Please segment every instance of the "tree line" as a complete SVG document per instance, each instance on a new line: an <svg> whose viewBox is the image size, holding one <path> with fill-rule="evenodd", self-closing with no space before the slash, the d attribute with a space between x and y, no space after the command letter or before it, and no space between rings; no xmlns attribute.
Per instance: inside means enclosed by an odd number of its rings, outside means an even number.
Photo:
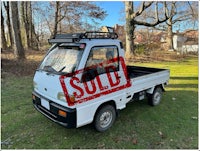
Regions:
<svg viewBox="0 0 200 151"><path fill-rule="evenodd" d="M49 2L42 2L22 1L18 2L10 1L3 1L1 7L1 46L3 50L9 49L14 50L15 57L19 59L24 59L25 57L24 49L29 49L38 50L46 44L47 39L54 36L59 33L65 33L80 32L90 30L98 30L98 21L105 19L107 15L106 11L102 8L98 6L93 2L78 1L66 2L59 1ZM191 21L198 22L198 2L163 1L163 2L156 1L140 2L136 6L134 1L124 1L125 8L126 36L126 57L131 57L135 53L134 47L135 31L136 27L141 26L151 27L162 30L166 30L168 34L167 38L169 49L173 49L173 44L172 40L173 32L173 28L175 24L185 21ZM112 13L118 13L117 11Z"/></svg>
<svg viewBox="0 0 200 151"><path fill-rule="evenodd" d="M9 2L3 1L1 7L1 48L4 50L9 49L14 50L14 54L17 59L25 59L24 48L28 49L39 50L43 43L41 43L44 37L45 41L51 37L53 37L58 33L79 32L94 28L96 24L98 24L97 20L102 20L106 17L107 13L103 9L92 2L75 1L71 2L63 2L59 1L49 2L42 2L22 1L18 2L10 1ZM39 25L41 27L35 27Z"/></svg>
<svg viewBox="0 0 200 151"><path fill-rule="evenodd" d="M141 4L137 7L136 8L133 1L126 1L125 3L126 25L126 57L128 58L134 55L135 50L134 49L134 37L135 39L134 33L136 26L144 26L167 31L167 39L168 49L174 49L173 44L173 28L175 24L179 23L179 24L185 21L191 22L194 21L194 23L198 22L198 2L182 1L165 1L161 2L157 1L155 2L151 1L147 2L141 2ZM165 27L163 28L161 29L161 27Z"/></svg>

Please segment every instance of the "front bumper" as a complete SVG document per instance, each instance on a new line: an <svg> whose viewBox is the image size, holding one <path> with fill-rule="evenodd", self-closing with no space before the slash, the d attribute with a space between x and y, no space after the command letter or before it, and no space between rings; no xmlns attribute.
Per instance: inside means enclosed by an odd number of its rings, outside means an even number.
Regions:
<svg viewBox="0 0 200 151"><path fill-rule="evenodd" d="M32 95L33 104L37 111L38 111L48 118L56 123L57 123L65 127L70 128L75 128L76 126L76 109L71 109L60 105L46 98L45 98L39 94L34 91L33 90ZM46 100L49 104L49 109L48 109L43 106L42 107L41 99L42 99ZM59 111L67 113L66 114L66 116L63 116L59 115Z"/></svg>

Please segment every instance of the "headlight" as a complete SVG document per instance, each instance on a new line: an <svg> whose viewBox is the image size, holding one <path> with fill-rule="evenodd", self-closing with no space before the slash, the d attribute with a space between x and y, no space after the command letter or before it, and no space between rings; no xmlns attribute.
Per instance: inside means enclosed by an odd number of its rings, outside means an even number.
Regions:
<svg viewBox="0 0 200 151"><path fill-rule="evenodd" d="M33 87L34 89L38 89L38 85L34 80L33 82Z"/></svg>
<svg viewBox="0 0 200 151"><path fill-rule="evenodd" d="M59 92L57 95L57 99L61 101L66 102L66 98L63 92ZM73 95L69 95L69 98L72 103L76 102L75 101L75 96Z"/></svg>
<svg viewBox="0 0 200 151"><path fill-rule="evenodd" d="M59 92L57 95L57 99L62 101L65 102L66 102L66 100L65 96L63 92Z"/></svg>

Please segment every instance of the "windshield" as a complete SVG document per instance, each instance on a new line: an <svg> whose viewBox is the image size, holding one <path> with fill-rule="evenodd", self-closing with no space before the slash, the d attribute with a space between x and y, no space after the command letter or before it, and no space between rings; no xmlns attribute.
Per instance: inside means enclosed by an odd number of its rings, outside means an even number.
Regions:
<svg viewBox="0 0 200 151"><path fill-rule="evenodd" d="M80 49L79 46L68 46L62 45L54 48L44 59L39 68L41 70L48 71L46 72L59 73L70 73L74 71L78 65L80 60L81 60L82 55L83 51L83 49Z"/></svg>

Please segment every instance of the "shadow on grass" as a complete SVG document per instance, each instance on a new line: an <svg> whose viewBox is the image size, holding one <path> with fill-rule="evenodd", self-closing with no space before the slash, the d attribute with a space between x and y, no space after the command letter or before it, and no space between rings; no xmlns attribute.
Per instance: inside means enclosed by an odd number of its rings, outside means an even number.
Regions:
<svg viewBox="0 0 200 151"><path fill-rule="evenodd" d="M166 87L169 88L184 88L182 89L187 88L198 88L198 84L170 84Z"/></svg>
<svg viewBox="0 0 200 151"><path fill-rule="evenodd" d="M170 79L175 80L198 80L198 77L170 77Z"/></svg>

